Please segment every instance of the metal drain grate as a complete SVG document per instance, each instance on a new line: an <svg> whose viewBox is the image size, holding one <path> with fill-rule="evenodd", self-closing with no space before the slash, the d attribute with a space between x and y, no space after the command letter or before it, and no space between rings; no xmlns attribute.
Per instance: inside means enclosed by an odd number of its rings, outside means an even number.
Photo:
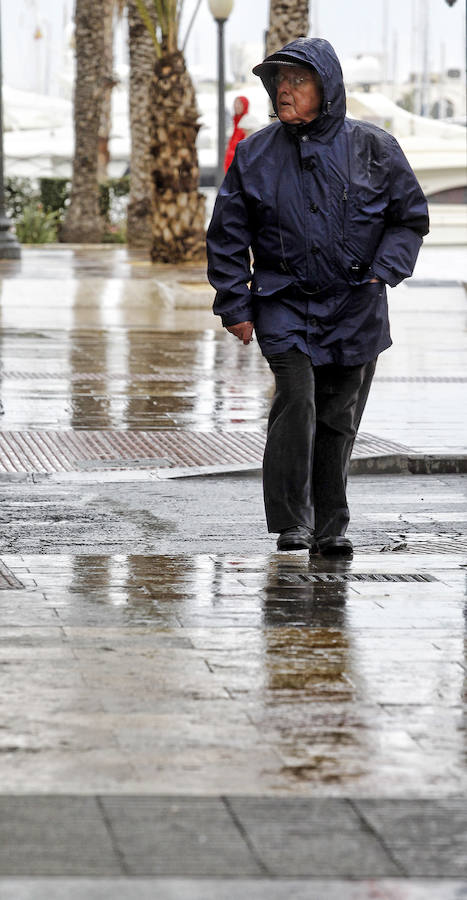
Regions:
<svg viewBox="0 0 467 900"><path fill-rule="evenodd" d="M0 590L23 589L24 586L14 575L3 562L0 561Z"/></svg>
<svg viewBox="0 0 467 900"><path fill-rule="evenodd" d="M300 573L285 575L280 578L280 580L295 585L312 582L329 583L360 582L402 582L407 583L418 582L435 582L439 580L432 575L416 573L406 574L396 573L321 573Z"/></svg>
<svg viewBox="0 0 467 900"><path fill-rule="evenodd" d="M266 434L262 431L248 432L233 431L219 432L199 432L169 429L158 431L45 431L0 431L0 472L24 472L47 473L79 471L83 469L124 468L158 468L162 466L190 469L195 467L252 465L261 467ZM357 439L353 456L358 458L408 452L407 447L363 433Z"/></svg>
<svg viewBox="0 0 467 900"><path fill-rule="evenodd" d="M179 430L166 430L158 432L128 431L44 431L0 432L0 472L31 472L48 473L72 471L94 467L98 469L125 466L129 468L146 466L156 468L163 464L176 467L189 467L231 464L235 465L261 461L264 444L264 434L256 432L190 432Z"/></svg>
<svg viewBox="0 0 467 900"><path fill-rule="evenodd" d="M412 533L406 532L403 538L389 533L389 537L394 541L396 545L407 544L403 548L404 552L419 553L440 553L444 554L459 553L467 553L467 539L463 538L458 535L445 535L421 533Z"/></svg>

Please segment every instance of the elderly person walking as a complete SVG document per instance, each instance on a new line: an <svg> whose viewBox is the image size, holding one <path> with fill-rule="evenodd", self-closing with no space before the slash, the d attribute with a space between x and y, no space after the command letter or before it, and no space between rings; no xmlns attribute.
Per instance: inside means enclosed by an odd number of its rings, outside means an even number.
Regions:
<svg viewBox="0 0 467 900"><path fill-rule="evenodd" d="M349 519L346 486L351 452L372 381L378 355L391 345L386 290L411 275L428 225L426 201L417 180L395 138L372 124L347 118L342 70L332 46L325 40L299 38L266 59L252 71L262 79L279 120L239 143L232 163L220 189L208 233L208 276L217 291L213 309L229 332L248 345L254 333L275 377L276 387L269 418L263 473L265 509L269 532L278 533L278 550L307 550L325 555L352 555L353 546L346 534ZM255 267L250 272L250 247Z"/></svg>

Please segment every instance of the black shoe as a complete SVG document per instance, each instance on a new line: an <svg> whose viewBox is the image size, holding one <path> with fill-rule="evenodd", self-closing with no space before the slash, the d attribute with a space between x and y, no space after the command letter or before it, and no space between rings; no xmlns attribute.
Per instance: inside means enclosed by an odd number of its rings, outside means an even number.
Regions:
<svg viewBox="0 0 467 900"><path fill-rule="evenodd" d="M277 550L284 551L307 549L311 549L314 542L313 534L310 529L305 526L296 526L283 530L280 534L277 541Z"/></svg>
<svg viewBox="0 0 467 900"><path fill-rule="evenodd" d="M315 554L319 553L324 556L344 556L349 557L353 555L353 545L349 538L340 535L338 536L331 536L320 538L310 549L310 554Z"/></svg>

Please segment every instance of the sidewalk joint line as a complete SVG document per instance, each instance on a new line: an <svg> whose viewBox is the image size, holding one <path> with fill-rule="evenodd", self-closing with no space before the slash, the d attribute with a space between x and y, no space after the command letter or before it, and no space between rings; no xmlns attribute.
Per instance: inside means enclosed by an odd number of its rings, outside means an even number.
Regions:
<svg viewBox="0 0 467 900"><path fill-rule="evenodd" d="M229 798L225 795L221 795L220 799L224 805L230 817L245 843L251 855L263 874L270 878L274 877L261 857L242 822L238 817L231 805Z"/></svg>
<svg viewBox="0 0 467 900"><path fill-rule="evenodd" d="M121 868L123 875L131 876L132 874L126 862L123 851L121 849L113 830L112 825L104 806L101 796L95 795L96 804L99 810L109 837L111 845L117 860Z"/></svg>
<svg viewBox="0 0 467 900"><path fill-rule="evenodd" d="M377 829L373 827L359 807L358 801L351 798L347 798L347 802L351 808L358 817L363 827L363 830L372 835L380 845L391 861L399 870L402 876L406 878L410 877L409 873L402 863L397 859L391 850L387 845L384 839Z"/></svg>

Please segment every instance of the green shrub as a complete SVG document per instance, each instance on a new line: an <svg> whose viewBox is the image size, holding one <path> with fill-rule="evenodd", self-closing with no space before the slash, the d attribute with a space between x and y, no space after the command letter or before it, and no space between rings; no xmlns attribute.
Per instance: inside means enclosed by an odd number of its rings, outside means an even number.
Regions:
<svg viewBox="0 0 467 900"><path fill-rule="evenodd" d="M32 202L37 202L40 198L36 182L26 178L11 176L5 178L4 186L5 200L5 207L7 215L15 222L22 216L24 208Z"/></svg>
<svg viewBox="0 0 467 900"><path fill-rule="evenodd" d="M60 212L62 218L65 210L68 203L71 189L71 183L68 178L41 178L39 181L41 203L45 212Z"/></svg>
<svg viewBox="0 0 467 900"><path fill-rule="evenodd" d="M60 215L59 211L48 212L44 210L41 203L35 202L31 202L24 207L22 214L16 222L16 233L18 240L22 243L40 244L43 243L54 243L57 239L57 233Z"/></svg>
<svg viewBox="0 0 467 900"><path fill-rule="evenodd" d="M57 240L58 226L62 222L70 199L71 189L71 180L66 178L40 178L38 182L26 178L10 177L5 180L5 203L7 214L15 224L18 241L26 243L38 243L53 242ZM99 209L103 222L103 241L110 243L126 243L126 210L130 186L129 175L118 178L111 178L99 185Z"/></svg>

